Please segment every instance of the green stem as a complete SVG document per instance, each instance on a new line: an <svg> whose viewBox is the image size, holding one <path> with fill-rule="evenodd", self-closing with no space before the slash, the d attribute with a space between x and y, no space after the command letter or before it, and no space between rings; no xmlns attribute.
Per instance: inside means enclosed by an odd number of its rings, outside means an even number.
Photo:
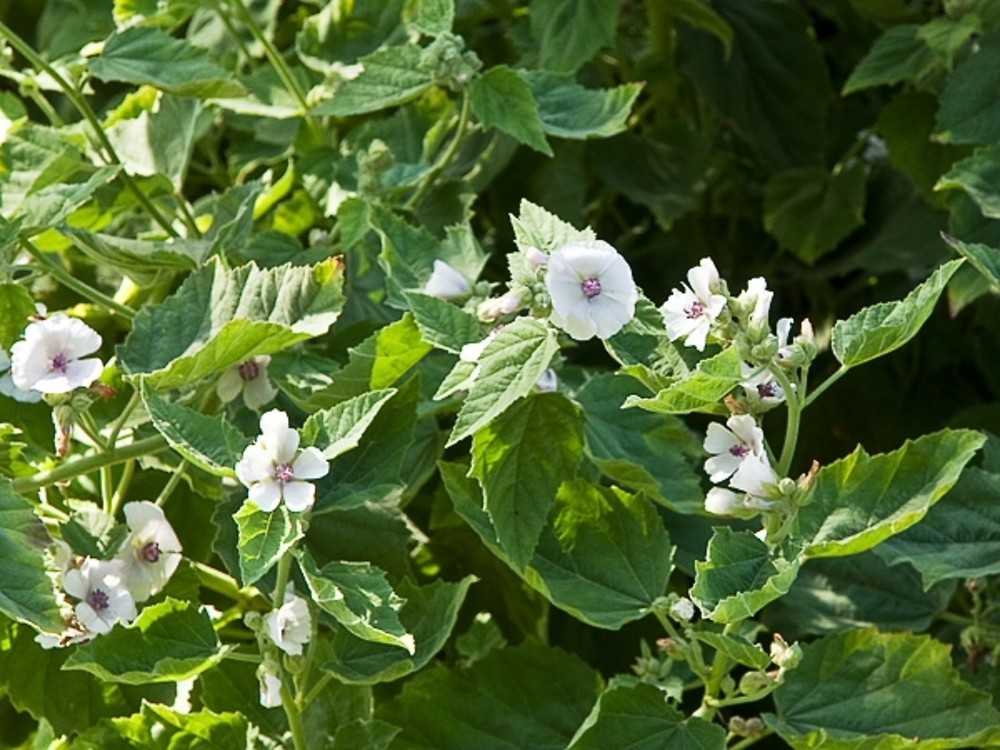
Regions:
<svg viewBox="0 0 1000 750"><path fill-rule="evenodd" d="M841 367L824 381L812 392L808 396L804 401L803 406L808 406L830 387L848 372L849 368L842 364Z"/></svg>
<svg viewBox="0 0 1000 750"><path fill-rule="evenodd" d="M188 467L188 461L182 460L160 492L155 501L156 505L162 507L181 481Z"/></svg>
<svg viewBox="0 0 1000 750"><path fill-rule="evenodd" d="M789 470L794 456L797 443L803 405L800 391L794 387L787 375L779 366L771 366L770 371L785 392L788 415L786 432L781 454L778 462L777 473L779 477L786 477Z"/></svg>
<svg viewBox="0 0 1000 750"><path fill-rule="evenodd" d="M45 253L40 250L28 239L22 238L20 241L22 246L45 271L64 286L74 291L94 303L120 315L131 322L135 315L134 311L95 289L84 282L78 279L61 266L50 259Z"/></svg>
<svg viewBox="0 0 1000 750"><path fill-rule="evenodd" d="M306 94L302 89L281 54L256 23L246 8L242 0L230 0L231 5L235 8L236 14L263 49L266 56L287 89L294 97L302 109L303 117L306 126L317 145L322 143L324 139L322 131L315 119L309 114L310 106L307 100Z"/></svg>
<svg viewBox="0 0 1000 750"><path fill-rule="evenodd" d="M772 728L767 728L759 734L752 737L745 738L728 749L730 750L744 750L775 733Z"/></svg>
<svg viewBox="0 0 1000 750"><path fill-rule="evenodd" d="M463 90L459 118L455 134L447 149L434 166L423 179L416 193L407 202L403 208L413 209L424 199L438 178L448 166L456 155L463 140L468 126L471 110L471 98L467 90Z"/></svg>
<svg viewBox="0 0 1000 750"><path fill-rule="evenodd" d="M282 668L281 681L281 695L282 705L286 715L296 750L308 750L300 707L297 701L291 684L294 678L287 669ZM282 606L291 568L292 555L287 553L279 559L276 571L276 582L272 601L272 605L276 609Z"/></svg>
<svg viewBox="0 0 1000 750"><path fill-rule="evenodd" d="M223 658L233 661L256 664L260 664L262 660L259 654L254 654L235 651L229 651L224 654Z"/></svg>
<svg viewBox="0 0 1000 750"><path fill-rule="evenodd" d="M316 699L323 689L333 678L332 673L327 672L320 676L320 677L303 699L302 704L305 706L309 706Z"/></svg>
<svg viewBox="0 0 1000 750"><path fill-rule="evenodd" d="M723 681L728 673L730 665L730 660L721 650L717 650L710 669L709 668L701 705L695 710L694 715L707 720L711 720L717 712L716 706ZM740 623L734 622L726 625L723 631L723 635L730 635Z"/></svg>
<svg viewBox="0 0 1000 750"><path fill-rule="evenodd" d="M35 52L33 48L5 24L0 21L0 36L6 39L35 69L43 71L51 77L87 122L104 152L109 163L121 166L121 161L107 136L99 119L85 98L53 67ZM159 211L124 168L119 172L127 188L146 210L151 218L172 237L180 237L168 221Z"/></svg>
<svg viewBox="0 0 1000 750"><path fill-rule="evenodd" d="M118 437L123 427L133 410L137 407L141 400L138 389L134 389L130 399L120 414L112 424L108 434L107 443L111 446L115 445Z"/></svg>
<svg viewBox="0 0 1000 750"><path fill-rule="evenodd" d="M125 462L122 472L111 499L111 507L110 512L112 516L116 515L121 505L135 470L136 462L134 459Z"/></svg>
<svg viewBox="0 0 1000 750"><path fill-rule="evenodd" d="M261 592L254 587L240 587L237 581L230 576L206 564L191 560L190 564L198 576L199 582L202 586L235 602L243 604L248 608L256 608L259 603L261 609L266 607Z"/></svg>
<svg viewBox="0 0 1000 750"><path fill-rule="evenodd" d="M275 609L280 608L284 603L284 597L291 568L292 556L290 553L286 553L278 561L276 572L276 580L272 603Z"/></svg>
<svg viewBox="0 0 1000 750"><path fill-rule="evenodd" d="M142 456L158 452L168 447L166 440L158 435L118 447L114 447L106 452L88 455L65 463L50 470L41 472L30 477L21 477L13 480L12 485L14 490L20 493L28 493L60 482L64 482L99 469L105 466L109 466Z"/></svg>

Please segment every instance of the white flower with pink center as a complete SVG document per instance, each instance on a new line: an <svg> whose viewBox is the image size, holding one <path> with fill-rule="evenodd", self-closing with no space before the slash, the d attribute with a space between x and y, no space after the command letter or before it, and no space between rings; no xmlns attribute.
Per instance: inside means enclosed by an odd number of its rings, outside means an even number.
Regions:
<svg viewBox="0 0 1000 750"><path fill-rule="evenodd" d="M721 288L720 276L711 258L703 258L698 265L688 271L688 284L683 284L681 289L675 288L670 296L661 308L666 326L668 336L671 341L684 337L684 344L703 351L712 326L726 305L725 297L717 293Z"/></svg>
<svg viewBox="0 0 1000 750"><path fill-rule="evenodd" d="M124 513L130 533L116 556L123 564L123 583L138 603L144 601L161 590L176 570L180 562L182 548L174 530L160 507L150 501L136 501L125 504Z"/></svg>
<svg viewBox="0 0 1000 750"><path fill-rule="evenodd" d="M549 255L545 283L552 303L551 322L577 340L586 340L596 336L603 340L612 336L634 317L638 293L629 265L611 244L598 240L572 243L556 249Z"/></svg>
<svg viewBox="0 0 1000 750"><path fill-rule="evenodd" d="M321 478L329 472L329 462L317 448L311 447L299 450L300 435L297 431L289 427L288 414L279 410L271 410L262 415L260 420L261 434L254 444L247 447L235 468L238 479L249 489L248 498L264 512L274 511L283 499L290 511L301 512L309 510L315 501L315 486L309 481Z"/></svg>
<svg viewBox="0 0 1000 750"><path fill-rule="evenodd" d="M80 601L75 606L75 613L79 622L89 633L102 634L109 632L117 622L131 623L137 615L135 602L131 594L122 582L123 568L121 560L104 561L88 558L79 567L67 570L63 578L63 590Z"/></svg>
<svg viewBox="0 0 1000 750"><path fill-rule="evenodd" d="M105 366L99 358L82 358L99 350L102 342L100 335L82 321L60 313L32 323L25 330L23 339L12 345L11 352L11 374L13 385L22 390L33 390L43 393L57 394L69 392L77 388L90 386L100 375Z"/></svg>
<svg viewBox="0 0 1000 750"><path fill-rule="evenodd" d="M705 463L704 467L712 483L718 483L732 476L749 455L765 459L764 438L763 433L752 416L743 414L733 416L728 419L725 427L718 423L709 424L703 446L706 451L713 454Z"/></svg>
<svg viewBox="0 0 1000 750"><path fill-rule="evenodd" d="M225 403L233 402L241 393L248 408L256 410L271 402L277 394L277 390L271 383L268 377L268 366L272 357L260 354L227 369L220 378L215 389L220 399Z"/></svg>

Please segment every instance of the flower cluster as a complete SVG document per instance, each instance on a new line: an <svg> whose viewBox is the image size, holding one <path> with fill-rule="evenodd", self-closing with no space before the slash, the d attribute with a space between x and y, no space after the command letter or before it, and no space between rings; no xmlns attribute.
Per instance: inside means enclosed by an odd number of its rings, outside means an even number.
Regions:
<svg viewBox="0 0 1000 750"><path fill-rule="evenodd" d="M75 601L66 617L67 627L61 635L41 634L35 639L44 647L49 648L87 641L98 635L108 633L118 621L128 625L137 617L137 606L162 590L179 565L182 548L177 536L162 510L152 502L138 501L125 504L124 512L129 533L112 559L77 558L68 545L61 541L55 543L52 554L55 564L59 568L63 591Z"/></svg>
<svg viewBox="0 0 1000 750"><path fill-rule="evenodd" d="M279 410L270 410L260 417L261 434L253 444L247 447L235 468L237 477L248 489L248 499L265 512L274 511L283 499L289 510L296 512L308 511L315 502L315 486L309 481L325 477L329 470L329 462L316 447L299 448L300 434L290 427L287 413Z"/></svg>
<svg viewBox="0 0 1000 750"><path fill-rule="evenodd" d="M668 337L703 352L709 343L736 347L742 359L742 397L727 401L733 413L724 426L717 423L709 425L703 447L711 456L705 463L705 470L714 484L728 482L728 487L714 487L706 494L705 509L714 514L750 517L762 511L772 510L787 489L774 469L756 416L784 402L790 395L786 389L796 389L795 369L809 364L817 352L809 320L803 321L800 335L789 342L793 319L781 318L773 333L768 322L773 295L762 277L750 278L744 291L733 297L711 258L704 258L687 273L687 283L674 290L661 308Z"/></svg>

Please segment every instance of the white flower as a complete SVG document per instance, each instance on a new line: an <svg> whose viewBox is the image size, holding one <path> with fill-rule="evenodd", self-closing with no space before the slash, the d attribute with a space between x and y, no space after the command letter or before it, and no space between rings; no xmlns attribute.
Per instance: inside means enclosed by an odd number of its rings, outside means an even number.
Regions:
<svg viewBox="0 0 1000 750"><path fill-rule="evenodd" d="M261 434L254 444L247 447L235 468L238 479L249 489L248 498L265 512L272 512L283 498L290 511L301 512L310 509L315 501L315 487L307 481L324 477L329 472L329 463L317 448L309 447L299 451L300 436L297 431L289 427L287 414L279 410L272 410L262 415L260 420Z"/></svg>
<svg viewBox="0 0 1000 750"><path fill-rule="evenodd" d="M764 457L763 433L752 416L742 414L733 416L728 419L725 427L718 423L709 424L703 446L705 450L715 455L706 460L704 467L712 482L718 483L733 475L748 456Z"/></svg>
<svg viewBox="0 0 1000 750"><path fill-rule="evenodd" d="M260 355L228 368L219 379L216 389L219 398L225 403L229 403L242 393L244 402L250 409L257 410L271 401L277 394L277 389L269 382L267 370L271 359L269 355Z"/></svg>
<svg viewBox="0 0 1000 750"><path fill-rule="evenodd" d="M743 496L724 488L714 487L707 493L704 504L705 510L711 514L727 516L732 515L738 515L744 509L743 502Z"/></svg>
<svg viewBox="0 0 1000 750"><path fill-rule="evenodd" d="M138 615L132 595L122 583L122 563L118 560L104 561L88 558L79 567L68 570L63 579L63 588L70 595L80 600L74 608L79 623L90 632L100 634L108 633L117 622L130 623Z"/></svg>
<svg viewBox="0 0 1000 750"><path fill-rule="evenodd" d="M751 455L745 457L741 462L730 480L730 486L735 489L741 490L753 498L763 500L773 495L778 482L778 478L765 456ZM771 507L769 502L766 507Z"/></svg>
<svg viewBox="0 0 1000 750"><path fill-rule="evenodd" d="M554 369L549 368L544 371L535 384L536 391L543 393L556 391L558 387L558 376Z"/></svg>
<svg viewBox="0 0 1000 750"><path fill-rule="evenodd" d="M486 299L477 307L477 317L481 320L487 322L493 321L500 317L514 313L521 307L523 300L521 295L509 291L499 297Z"/></svg>
<svg viewBox="0 0 1000 750"><path fill-rule="evenodd" d="M150 501L135 501L124 505L124 512L130 533L117 554L123 565L123 583L137 602L141 602L160 591L176 570L180 562L181 545L173 529L160 507Z"/></svg>
<svg viewBox="0 0 1000 750"><path fill-rule="evenodd" d="M286 590L283 605L279 608L270 612L265 618L265 622L268 634L273 642L286 653L293 656L298 656L302 654L303 646L310 641L312 633L312 620L306 600L294 594L291 590Z"/></svg>
<svg viewBox="0 0 1000 750"><path fill-rule="evenodd" d="M793 320L792 318L780 318L776 325L776 333L779 347L776 356L777 361L788 361L791 357L793 352L789 344L789 337Z"/></svg>
<svg viewBox="0 0 1000 750"><path fill-rule="evenodd" d="M439 259L434 259L432 273L424 287L424 293L445 300L453 300L468 296L472 290L468 281L462 274L449 264Z"/></svg>
<svg viewBox="0 0 1000 750"><path fill-rule="evenodd" d="M10 372L11 362L6 352L0 347L0 394L8 397L20 402L29 403L33 403L38 402L41 398L41 393L37 391L19 388L14 384L12 376Z"/></svg>
<svg viewBox="0 0 1000 750"><path fill-rule="evenodd" d="M703 258L699 264L687 272L688 284L684 284L682 289L675 288L661 309L666 325L668 337L672 341L685 336L684 344L703 351L712 325L721 313L726 303L725 297L715 293L720 287L720 280L718 272L711 258Z"/></svg>
<svg viewBox="0 0 1000 750"><path fill-rule="evenodd" d="M60 313L48 318L29 324L24 333L24 338L11 347L11 375L15 386L24 390L32 389L44 393L66 393L80 387L88 386L99 377L103 369L103 364L99 358L79 359L96 351L102 344L101 336L82 321Z"/></svg>
<svg viewBox="0 0 1000 750"><path fill-rule="evenodd" d="M690 621L694 616L695 612L693 603L687 597L680 597L670 606L669 613L676 620L686 622Z"/></svg>
<svg viewBox="0 0 1000 750"><path fill-rule="evenodd" d="M767 326L770 306L774 293L766 289L766 280L762 277L756 277L748 281L747 289L738 296L737 303L745 310L749 311L749 316L747 322L753 329L764 330Z"/></svg>
<svg viewBox="0 0 1000 750"><path fill-rule="evenodd" d="M281 680L267 665L262 663L260 667L258 667L257 674L259 681L259 700L261 705L266 708L274 708L282 706L281 693Z"/></svg>
<svg viewBox="0 0 1000 750"><path fill-rule="evenodd" d="M536 270L547 265L548 263L548 255L535 247L528 247L524 252L526 262L532 270Z"/></svg>
<svg viewBox="0 0 1000 750"><path fill-rule="evenodd" d="M762 369L743 363L741 369L745 378L741 383L752 409L757 412L769 409L783 402L786 396L783 389L775 379L772 373L766 368Z"/></svg>
<svg viewBox="0 0 1000 750"><path fill-rule="evenodd" d="M638 294L629 265L611 245L598 239L569 244L553 251L549 257L546 278L546 285L552 304L550 320L576 340L586 340L596 336L601 339L606 339L615 334L634 317Z"/></svg>

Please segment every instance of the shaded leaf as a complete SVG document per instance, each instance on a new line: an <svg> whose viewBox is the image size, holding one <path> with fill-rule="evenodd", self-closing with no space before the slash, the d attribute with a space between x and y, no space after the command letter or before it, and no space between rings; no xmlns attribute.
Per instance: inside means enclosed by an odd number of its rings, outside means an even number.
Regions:
<svg viewBox="0 0 1000 750"><path fill-rule="evenodd" d="M545 138L538 102L533 94L531 85L518 72L504 65L496 66L474 79L470 91L470 99L473 112L486 128L497 128L537 151L551 157L553 153Z"/></svg>

